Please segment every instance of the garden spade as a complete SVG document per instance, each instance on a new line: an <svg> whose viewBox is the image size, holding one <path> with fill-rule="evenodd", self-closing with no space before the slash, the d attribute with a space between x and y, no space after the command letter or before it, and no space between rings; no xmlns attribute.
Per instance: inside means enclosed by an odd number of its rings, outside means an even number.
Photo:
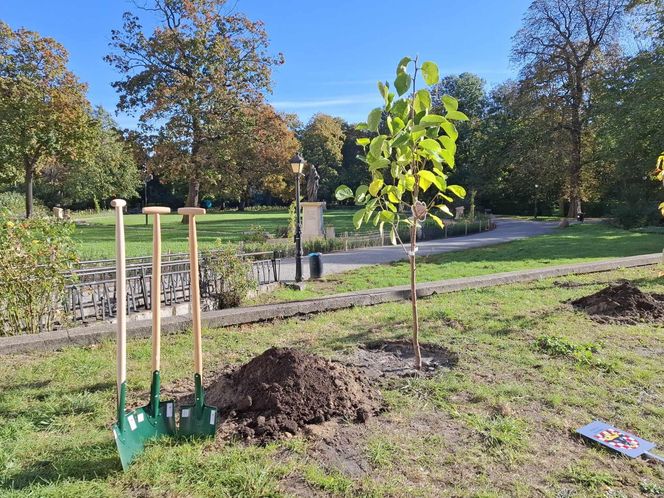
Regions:
<svg viewBox="0 0 664 498"><path fill-rule="evenodd" d="M153 214L153 250L151 288L152 330L152 377L149 404L135 411L137 417L142 415L147 423L143 428L149 439L155 439L163 436L175 434L175 401L160 401L160 370L161 296L161 238L160 215L170 213L170 208L164 207L147 207L142 210L145 215Z"/></svg>
<svg viewBox="0 0 664 498"><path fill-rule="evenodd" d="M195 215L205 214L205 209L189 207L177 209L179 214L188 216L189 240L191 305L192 317L192 325L194 340L194 362L195 400L193 405L181 407L180 412L179 434L185 436L211 436L215 435L217 409L204 404L204 392L202 384L202 370L201 320L198 253Z"/></svg>

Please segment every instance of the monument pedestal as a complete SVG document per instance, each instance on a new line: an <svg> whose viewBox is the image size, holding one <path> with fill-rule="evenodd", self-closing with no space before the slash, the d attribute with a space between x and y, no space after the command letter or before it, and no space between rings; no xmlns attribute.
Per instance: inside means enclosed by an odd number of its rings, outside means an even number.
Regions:
<svg viewBox="0 0 664 498"><path fill-rule="evenodd" d="M326 206L326 202L301 202L302 212L302 241L326 237L323 219L323 211Z"/></svg>

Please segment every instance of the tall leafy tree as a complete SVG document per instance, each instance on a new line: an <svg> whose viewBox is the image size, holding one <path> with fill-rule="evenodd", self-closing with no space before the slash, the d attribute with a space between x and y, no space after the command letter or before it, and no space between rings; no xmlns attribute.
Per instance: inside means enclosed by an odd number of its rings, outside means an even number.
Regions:
<svg viewBox="0 0 664 498"><path fill-rule="evenodd" d="M26 195L26 217L33 214L33 188L34 180L44 167L56 161L86 160L94 146L94 125L90 119L90 107L85 95L86 87L67 67L68 55L64 47L52 38L41 37L38 33L24 29L12 30L6 23L0 22L0 162L2 169L0 176L9 179L24 179Z"/></svg>
<svg viewBox="0 0 664 498"><path fill-rule="evenodd" d="M282 55L273 56L268 53L268 38L261 21L253 22L240 13L223 14L226 0L153 0L147 11L157 17L157 27L147 36L138 16L129 12L125 13L123 29L112 31L111 52L105 59L126 77L113 84L120 94L119 110L139 113L141 126L156 137L154 164L163 178L169 181L184 180L188 182L187 206L197 206L202 185L214 185L223 179L224 166L231 156L230 148L235 135L246 132L244 108L260 105L270 87L272 66L283 63Z"/></svg>
<svg viewBox="0 0 664 498"><path fill-rule="evenodd" d="M293 197L289 195L292 173L289 164L290 159L300 146L290 125L296 117L277 113L271 105L265 105L245 109L245 119L253 131L247 136L239 136L232 147L233 155L229 163L229 172L220 189L225 195L238 198L241 208L249 204L254 193L261 192L285 199Z"/></svg>
<svg viewBox="0 0 664 498"><path fill-rule="evenodd" d="M602 65L602 57L609 52L616 41L627 0L534 0L525 14L522 27L515 36L513 53L515 60L523 63L522 76L542 85L540 91L556 105L562 126L569 132L571 146L568 176L568 184L570 205L568 215L573 217L581 209L582 189L583 185L582 166L583 133L588 121L589 97L589 83Z"/></svg>
<svg viewBox="0 0 664 498"><path fill-rule="evenodd" d="M343 159L342 150L344 143L344 122L339 118L320 113L313 116L301 132L300 137L302 148L302 153L305 159L316 167L320 176L320 197L329 199L335 188L339 183L339 171Z"/></svg>
<svg viewBox="0 0 664 498"><path fill-rule="evenodd" d="M51 203L58 203L68 206L80 206L87 207L91 205L98 209L101 202L115 197L132 198L137 196L137 188L141 182L140 173L130 145L125 140L111 116L101 107L94 110L91 117L95 124L93 146L90 154L84 159L55 162L45 167L36 186L37 191L43 193L43 198L48 198Z"/></svg>

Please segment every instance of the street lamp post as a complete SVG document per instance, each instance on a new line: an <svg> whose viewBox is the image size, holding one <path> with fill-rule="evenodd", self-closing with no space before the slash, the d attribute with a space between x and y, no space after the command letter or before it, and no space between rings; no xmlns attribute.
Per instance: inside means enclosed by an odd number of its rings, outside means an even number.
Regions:
<svg viewBox="0 0 664 498"><path fill-rule="evenodd" d="M143 207L147 207L148 197L148 182L153 179L153 175L148 172L147 165L143 167L142 174L144 185L144 198ZM145 225L148 226L148 219L149 215L147 213L145 216Z"/></svg>
<svg viewBox="0 0 664 498"><path fill-rule="evenodd" d="M293 173L296 175L296 227L294 240L296 245L296 263L295 282L302 282L302 249L301 230L300 197L300 182L305 162L302 156L297 152L293 157L290 162Z"/></svg>

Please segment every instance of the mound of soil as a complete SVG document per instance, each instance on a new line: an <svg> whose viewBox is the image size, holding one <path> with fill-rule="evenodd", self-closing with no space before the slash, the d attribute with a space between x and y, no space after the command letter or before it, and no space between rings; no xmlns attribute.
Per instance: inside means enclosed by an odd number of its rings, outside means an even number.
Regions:
<svg viewBox="0 0 664 498"><path fill-rule="evenodd" d="M422 360L422 369L418 371L414 366L414 353L411 341L381 341L367 344L357 350L349 357L345 359L348 364L362 370L368 378L374 379L400 377L430 376L436 374L442 369L448 369L458 364L458 354L436 344L420 344Z"/></svg>
<svg viewBox="0 0 664 498"><path fill-rule="evenodd" d="M656 322L664 320L664 295L645 293L627 281L623 281L611 285L594 294L572 301L571 304L576 308L584 311L597 321L602 322L635 323L642 322Z"/></svg>
<svg viewBox="0 0 664 498"><path fill-rule="evenodd" d="M236 425L234 432L248 439L270 440L297 433L310 424L316 424L335 418L363 422L380 411L383 406L380 394L365 382L360 372L316 355L289 348L271 348L237 369L226 374L206 389L206 403L219 407L223 416Z"/></svg>

